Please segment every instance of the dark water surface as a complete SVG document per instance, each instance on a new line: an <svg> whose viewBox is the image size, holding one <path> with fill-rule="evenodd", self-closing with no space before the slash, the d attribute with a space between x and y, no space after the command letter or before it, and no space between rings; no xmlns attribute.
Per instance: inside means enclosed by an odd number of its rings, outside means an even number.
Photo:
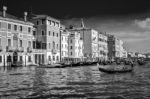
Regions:
<svg viewBox="0 0 150 99"><path fill-rule="evenodd" d="M135 71L131 73L121 74L109 74L103 73L98 70L97 66L78 67L74 68L53 68L55 69L49 68L50 69L44 68L27 67L11 68L0 68L0 99L28 99L26 98L33 99L94 99L92 98L99 99L150 99L150 65L146 65L148 66L136 66L134 70Z"/></svg>

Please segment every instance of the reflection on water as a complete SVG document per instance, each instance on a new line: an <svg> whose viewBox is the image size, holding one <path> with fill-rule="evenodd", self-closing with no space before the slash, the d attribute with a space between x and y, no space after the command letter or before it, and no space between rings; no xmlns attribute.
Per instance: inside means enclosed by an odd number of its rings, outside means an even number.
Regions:
<svg viewBox="0 0 150 99"><path fill-rule="evenodd" d="M116 99L150 99L150 67L148 66L136 66L134 72L130 73L122 74L109 74L103 73L98 70L97 66L86 66L88 67L64 68L58 68L53 69L29 67L9 68L5 68L1 67L0 70L0 99L23 99L27 98L38 99L36 98L43 99L64 99L68 98L85 99L89 98L106 99L112 99L113 97Z"/></svg>

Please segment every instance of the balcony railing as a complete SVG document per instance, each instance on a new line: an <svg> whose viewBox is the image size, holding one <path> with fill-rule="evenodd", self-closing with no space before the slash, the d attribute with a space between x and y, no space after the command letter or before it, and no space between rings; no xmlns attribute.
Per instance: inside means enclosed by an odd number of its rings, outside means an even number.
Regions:
<svg viewBox="0 0 150 99"><path fill-rule="evenodd" d="M24 52L24 47L19 47L18 50L20 52Z"/></svg>
<svg viewBox="0 0 150 99"><path fill-rule="evenodd" d="M28 47L27 50L28 53L31 53L32 52L32 48L30 47Z"/></svg>
<svg viewBox="0 0 150 99"><path fill-rule="evenodd" d="M56 54L57 52L57 50L56 49L52 49L52 54Z"/></svg>
<svg viewBox="0 0 150 99"><path fill-rule="evenodd" d="M13 52L13 47L11 46L6 46L6 51L9 52Z"/></svg>
<svg viewBox="0 0 150 99"><path fill-rule="evenodd" d="M0 53L2 50L2 46L0 46Z"/></svg>

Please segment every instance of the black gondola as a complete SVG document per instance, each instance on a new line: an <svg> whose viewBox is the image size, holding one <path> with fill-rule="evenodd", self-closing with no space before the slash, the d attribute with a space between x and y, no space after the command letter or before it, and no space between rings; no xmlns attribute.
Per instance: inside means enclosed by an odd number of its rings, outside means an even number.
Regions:
<svg viewBox="0 0 150 99"><path fill-rule="evenodd" d="M123 73L132 72L134 70L132 69L120 70L112 70L104 68L100 68L99 66L99 70L103 72L110 73Z"/></svg>
<svg viewBox="0 0 150 99"><path fill-rule="evenodd" d="M147 63L144 61L138 61L138 64L141 65L145 65Z"/></svg>
<svg viewBox="0 0 150 99"><path fill-rule="evenodd" d="M124 67L119 69L113 69L101 67L99 65L99 70L103 72L109 73L113 74L111 73L126 73L134 71L133 70L133 66L132 64L130 68L126 68L128 67L124 68L126 66L122 66Z"/></svg>

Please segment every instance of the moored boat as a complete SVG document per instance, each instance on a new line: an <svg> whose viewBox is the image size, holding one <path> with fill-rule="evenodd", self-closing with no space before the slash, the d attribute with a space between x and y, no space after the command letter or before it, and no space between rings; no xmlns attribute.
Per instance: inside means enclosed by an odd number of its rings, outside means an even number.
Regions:
<svg viewBox="0 0 150 99"><path fill-rule="evenodd" d="M144 61L138 61L138 64L141 65L145 65L147 63Z"/></svg>

